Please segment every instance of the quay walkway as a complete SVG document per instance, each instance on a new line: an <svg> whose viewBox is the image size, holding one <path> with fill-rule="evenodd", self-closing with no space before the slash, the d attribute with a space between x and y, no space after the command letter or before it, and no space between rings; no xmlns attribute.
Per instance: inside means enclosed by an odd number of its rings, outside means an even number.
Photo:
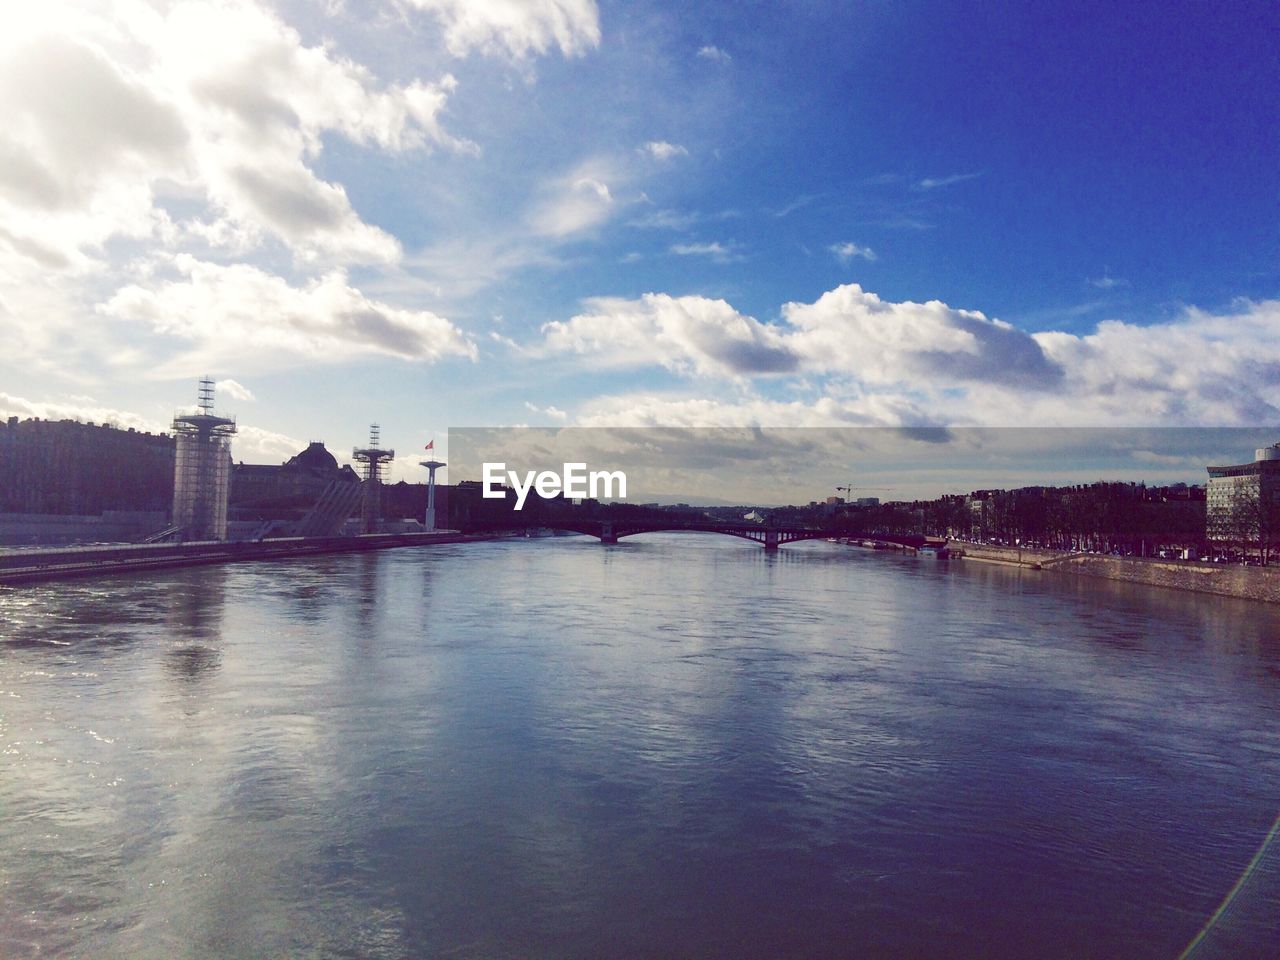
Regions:
<svg viewBox="0 0 1280 960"><path fill-rule="evenodd" d="M292 559L317 555L466 542L494 539L493 534L462 534L455 532L377 534L349 537L282 538L257 541L216 541L173 544L109 544L79 547L33 548L13 548L0 550L0 585L13 585L51 580L221 563Z"/></svg>

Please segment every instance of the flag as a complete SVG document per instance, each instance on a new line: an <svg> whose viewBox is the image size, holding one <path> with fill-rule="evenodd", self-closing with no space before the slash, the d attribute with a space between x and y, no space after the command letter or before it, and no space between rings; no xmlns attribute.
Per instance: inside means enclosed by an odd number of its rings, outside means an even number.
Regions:
<svg viewBox="0 0 1280 960"><path fill-rule="evenodd" d="M424 450L434 450L434 439L425 446Z"/></svg>

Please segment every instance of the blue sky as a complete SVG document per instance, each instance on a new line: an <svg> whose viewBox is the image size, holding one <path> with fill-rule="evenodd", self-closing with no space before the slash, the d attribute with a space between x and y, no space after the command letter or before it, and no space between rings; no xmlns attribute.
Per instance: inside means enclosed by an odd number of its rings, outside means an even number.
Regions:
<svg viewBox="0 0 1280 960"><path fill-rule="evenodd" d="M221 381L220 406L239 416L238 458L273 463L315 438L340 453L363 441L371 420L405 457L396 474L415 478L412 452L453 425L853 426L858 425L1270 425L1280 421L1279 15L1275 3L800 3L680 4L578 0L241 0L83 0L0 13L0 99L9 121L0 139L0 414L87 418L161 429L204 373Z"/></svg>

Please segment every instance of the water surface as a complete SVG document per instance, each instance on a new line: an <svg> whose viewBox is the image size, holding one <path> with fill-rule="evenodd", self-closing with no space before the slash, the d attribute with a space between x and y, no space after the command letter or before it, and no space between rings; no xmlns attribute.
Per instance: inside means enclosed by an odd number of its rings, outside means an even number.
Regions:
<svg viewBox="0 0 1280 960"><path fill-rule="evenodd" d="M789 546L775 555L731 538L663 534L606 547L585 538L500 542L188 570L0 591L0 957L789 957L1178 958L1251 862L1280 807L1280 612L1267 605L816 544ZM1280 904L1280 854L1264 853L1238 896L1196 949L1195 957L1273 958Z"/></svg>

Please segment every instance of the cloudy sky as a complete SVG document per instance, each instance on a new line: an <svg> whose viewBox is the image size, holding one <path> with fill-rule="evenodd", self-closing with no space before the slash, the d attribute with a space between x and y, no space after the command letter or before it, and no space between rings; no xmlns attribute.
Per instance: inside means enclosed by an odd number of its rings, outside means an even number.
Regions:
<svg viewBox="0 0 1280 960"><path fill-rule="evenodd" d="M1209 4L845 2L668 3L645 0L48 0L4 6L0 31L0 414L77 418L162 429L206 373L220 382L219 407L238 416L237 459L277 463L314 438L341 453L362 442L375 419L410 477L414 451L452 426L1280 425L1280 68L1275 54L1280 8L1270 0Z"/></svg>
<svg viewBox="0 0 1280 960"><path fill-rule="evenodd" d="M450 463L465 478L482 479L485 463L505 465L493 468L497 477L515 472L519 484L527 484L530 471L562 472L563 463L584 463L590 469L622 470L627 478L627 501L668 503L766 505L820 501L834 495L908 501L982 489L1014 489L1027 486L1088 484L1098 481L1142 482L1152 486L1205 482L1206 466L1252 460L1257 449L1274 443L1274 431L1267 428L1182 427L1004 428L978 427L831 427L775 428L766 427L640 428L519 427L515 428L454 428L450 433Z"/></svg>

